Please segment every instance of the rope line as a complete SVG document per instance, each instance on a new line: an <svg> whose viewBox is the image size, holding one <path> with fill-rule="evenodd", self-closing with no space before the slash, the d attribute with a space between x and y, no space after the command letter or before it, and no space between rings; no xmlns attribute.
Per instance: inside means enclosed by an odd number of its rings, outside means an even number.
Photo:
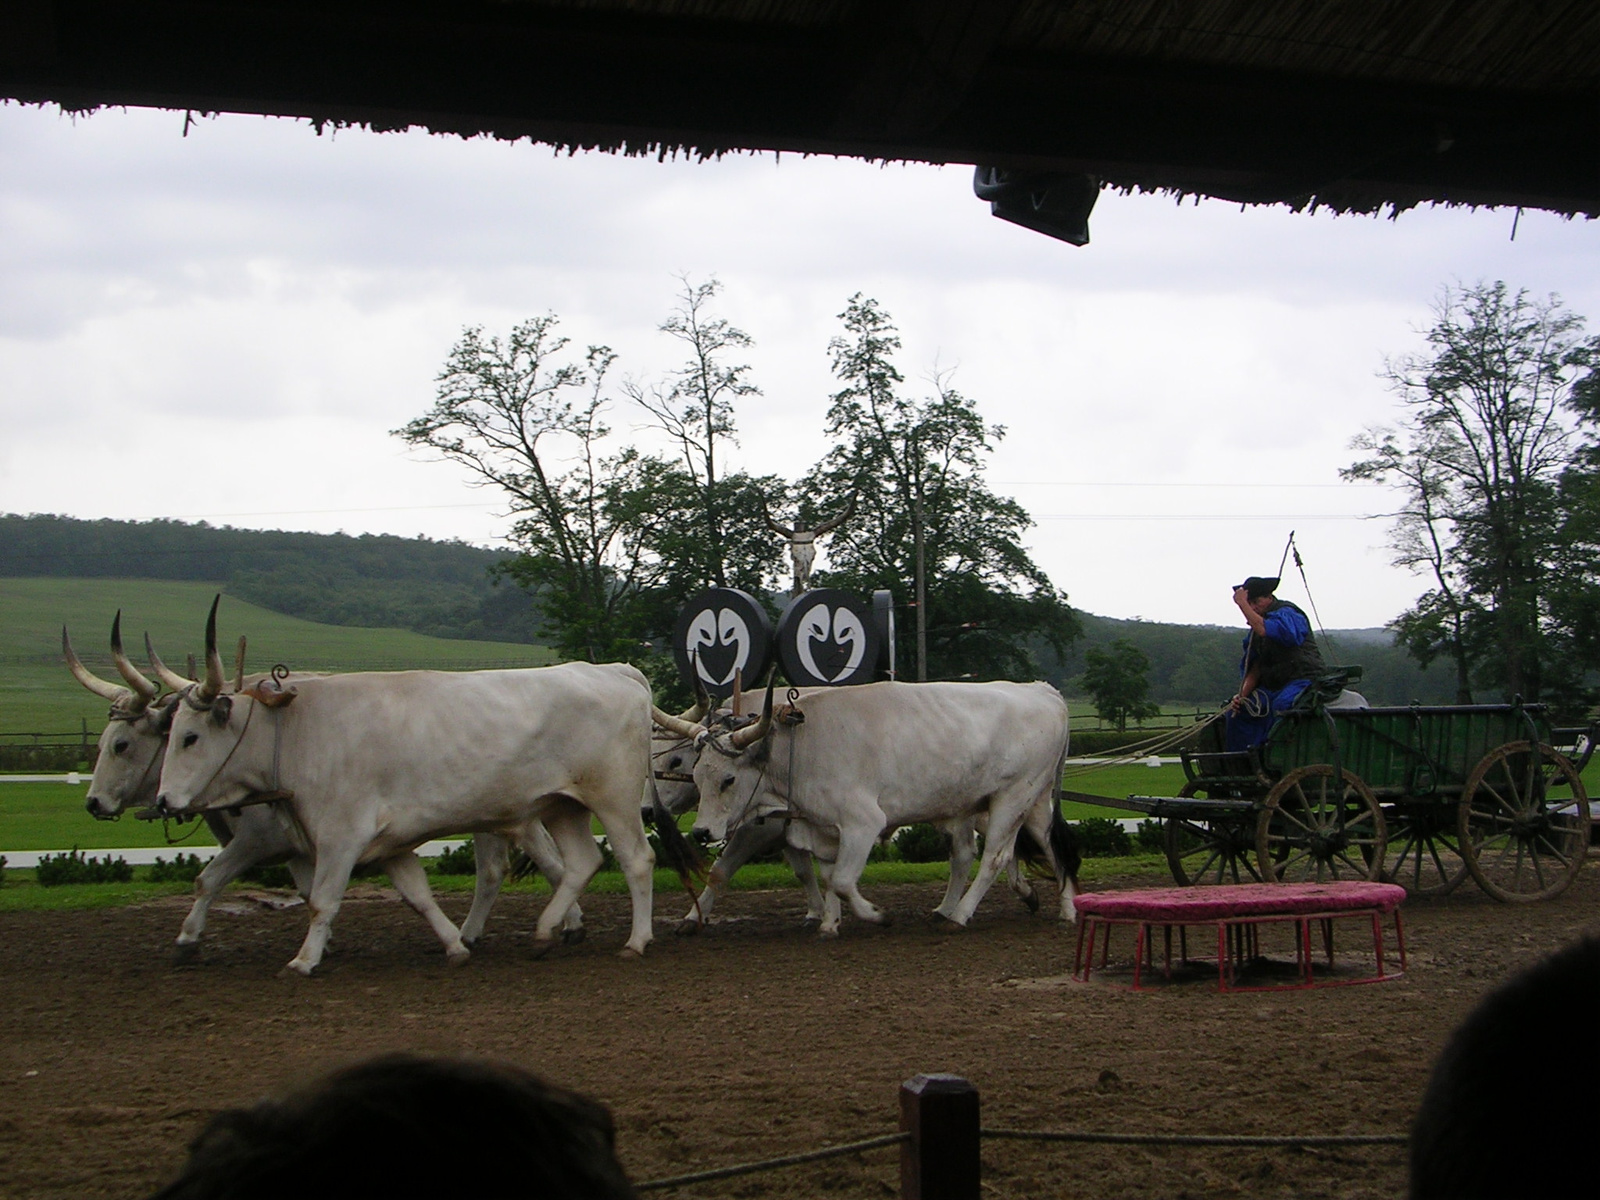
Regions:
<svg viewBox="0 0 1600 1200"><path fill-rule="evenodd" d="M1224 716L1224 711L1220 711L1204 721L1171 732L1159 734L1121 748L1121 753L1111 758L1097 757L1097 761L1088 764L1081 758L1068 757L1065 761L1064 779L1114 767L1131 765L1149 756L1182 744L1194 738L1198 733Z"/></svg>
<svg viewBox="0 0 1600 1200"><path fill-rule="evenodd" d="M1380 1145L1403 1146L1409 1143L1409 1134L1251 1135L1156 1134L1152 1133L1106 1133L1086 1131L1035 1131L984 1127L978 1132L982 1139L1042 1142L1129 1145L1245 1147L1334 1147ZM901 1132L814 1151L638 1183L634 1185L636 1191L663 1190L821 1161L909 1142L912 1134Z"/></svg>
<svg viewBox="0 0 1600 1200"><path fill-rule="evenodd" d="M659 1190L728 1178L844 1156L855 1153L900 1144L911 1140L911 1135L905 1131L834 1147L752 1163L743 1164L634 1184L635 1191Z"/></svg>
<svg viewBox="0 0 1600 1200"><path fill-rule="evenodd" d="M980 1129L981 1138L1027 1141L1146 1145L1228 1146L1235 1147L1275 1147L1294 1146L1321 1147L1373 1145L1406 1145L1410 1141L1407 1134L1307 1135L1192 1135L1170 1134L1106 1133L1078 1131L1046 1132L1004 1129Z"/></svg>

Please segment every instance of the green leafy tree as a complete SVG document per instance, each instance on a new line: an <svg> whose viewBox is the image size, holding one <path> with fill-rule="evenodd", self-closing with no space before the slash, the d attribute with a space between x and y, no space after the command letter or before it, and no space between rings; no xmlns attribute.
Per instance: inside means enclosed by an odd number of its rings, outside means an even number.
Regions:
<svg viewBox="0 0 1600 1200"><path fill-rule="evenodd" d="M607 346L592 346L579 358L556 331L557 318L549 313L516 326L505 340L470 327L452 350L437 380L437 397L431 410L394 432L412 446L429 449L469 470L481 483L505 490L516 517L511 537L522 553L504 565L504 573L534 593L552 643L564 656L599 661L638 658L650 623L647 599L669 574L658 547L667 529L691 516L681 499L694 493L683 469L630 447L611 449L611 431L604 421L606 376L616 357Z"/></svg>
<svg viewBox="0 0 1600 1200"><path fill-rule="evenodd" d="M737 444L734 401L761 394L749 378L750 366L728 360L753 346L750 336L714 312L713 305L722 285L715 279L696 284L685 275L677 305L659 328L687 350L686 361L661 381L650 385L625 384L627 395L650 416L649 424L672 440L693 491L683 499L693 511L693 521L675 530L661 556L674 565L668 599L677 603L690 592L709 585L759 591L777 565L779 552L762 524L762 498L782 489L776 477L758 477L728 469L727 450ZM680 596L679 583L689 588Z"/></svg>
<svg viewBox="0 0 1600 1200"><path fill-rule="evenodd" d="M1100 719L1114 723L1119 732L1125 731L1128 720L1141 721L1159 714L1160 707L1148 699L1149 685L1146 677L1150 663L1144 652L1126 638L1117 638L1104 648L1090 648L1085 653L1086 668L1080 681L1094 702Z"/></svg>
<svg viewBox="0 0 1600 1200"><path fill-rule="evenodd" d="M1344 478L1391 482L1404 497L1391 540L1397 562L1429 576L1433 586L1390 626L1419 663L1446 656L1455 666L1458 700L1469 702L1477 685L1503 694L1575 702L1586 662L1573 656L1586 645L1577 608L1595 579L1589 482L1593 479L1594 367L1600 359L1600 339L1583 337L1584 318L1564 308L1556 296L1541 301L1497 283L1444 289L1436 304L1426 352L1389 362L1385 374L1405 409L1397 428L1368 430L1352 444L1367 455L1342 473Z"/></svg>
<svg viewBox="0 0 1600 1200"><path fill-rule="evenodd" d="M846 332L829 343L833 370L842 386L832 397L824 428L835 446L799 485L801 519L811 523L839 512L854 494L857 513L830 536L827 571L818 575L819 583L865 591L886 587L902 598L912 584L915 621L903 622L900 661L916 663L919 678L1026 678L1039 674L1028 644L1040 639L1061 654L1079 634L1078 619L1022 545L1022 535L1032 522L1023 506L990 491L982 476L994 443L1005 430L985 423L975 403L937 377L932 395L918 401L906 397L894 357L902 345L892 321L875 300L856 294L841 315Z"/></svg>

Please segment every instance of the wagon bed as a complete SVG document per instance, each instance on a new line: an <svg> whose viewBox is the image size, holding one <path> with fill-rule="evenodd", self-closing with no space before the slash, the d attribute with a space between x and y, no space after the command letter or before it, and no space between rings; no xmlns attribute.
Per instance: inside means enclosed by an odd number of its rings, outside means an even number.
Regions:
<svg viewBox="0 0 1600 1200"><path fill-rule="evenodd" d="M1245 752L1225 752L1221 721L1202 727L1197 746L1182 753L1186 782L1178 797L1130 796L1118 799L1064 791L1063 798L1144 813L1160 820L1170 869L1179 884L1276 881L1389 880L1414 894L1446 894L1468 875L1498 900L1516 902L1549 898L1565 890L1583 864L1589 840L1590 808L1580 775L1594 748L1594 727L1555 727L1543 705L1512 704L1339 708L1316 702L1282 716L1264 743Z"/></svg>

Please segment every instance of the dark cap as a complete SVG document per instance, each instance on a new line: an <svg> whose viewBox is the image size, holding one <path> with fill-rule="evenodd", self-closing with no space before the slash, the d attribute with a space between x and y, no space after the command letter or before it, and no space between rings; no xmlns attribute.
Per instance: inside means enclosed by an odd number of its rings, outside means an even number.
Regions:
<svg viewBox="0 0 1600 1200"><path fill-rule="evenodd" d="M1247 599L1253 600L1265 596L1272 596L1280 582L1280 577L1259 577L1253 576L1248 578L1236 587L1243 587L1247 592Z"/></svg>

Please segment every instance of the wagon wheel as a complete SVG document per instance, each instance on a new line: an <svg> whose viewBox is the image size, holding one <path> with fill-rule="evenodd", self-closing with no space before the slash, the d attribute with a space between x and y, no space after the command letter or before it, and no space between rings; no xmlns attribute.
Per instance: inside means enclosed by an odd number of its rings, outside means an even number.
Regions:
<svg viewBox="0 0 1600 1200"><path fill-rule="evenodd" d="M1403 886L1411 896L1443 896L1453 891L1468 874L1467 864L1461 853L1456 818L1450 805L1435 800L1403 802L1391 808L1389 849L1393 852L1383 876L1384 880Z"/></svg>
<svg viewBox="0 0 1600 1200"><path fill-rule="evenodd" d="M1298 768L1283 776L1267 795L1256 825L1256 857L1263 878L1288 883L1381 879L1386 840L1384 816L1372 791L1357 775L1345 769L1341 783L1330 764L1316 764Z"/></svg>
<svg viewBox="0 0 1600 1200"><path fill-rule="evenodd" d="M1254 865L1254 816L1248 813L1237 816L1223 816L1201 819L1169 817L1163 821L1163 834L1166 856L1174 879L1180 885L1260 882L1261 878ZM1205 787L1200 781L1189 781L1180 791L1179 798L1191 798Z"/></svg>
<svg viewBox="0 0 1600 1200"><path fill-rule="evenodd" d="M1458 810L1458 828L1465 865L1482 888L1496 899L1508 902L1529 902L1554 897L1566 889L1583 865L1589 841L1588 798L1572 762L1548 745L1537 745L1537 766L1532 742L1516 740L1491 750L1467 776Z"/></svg>

